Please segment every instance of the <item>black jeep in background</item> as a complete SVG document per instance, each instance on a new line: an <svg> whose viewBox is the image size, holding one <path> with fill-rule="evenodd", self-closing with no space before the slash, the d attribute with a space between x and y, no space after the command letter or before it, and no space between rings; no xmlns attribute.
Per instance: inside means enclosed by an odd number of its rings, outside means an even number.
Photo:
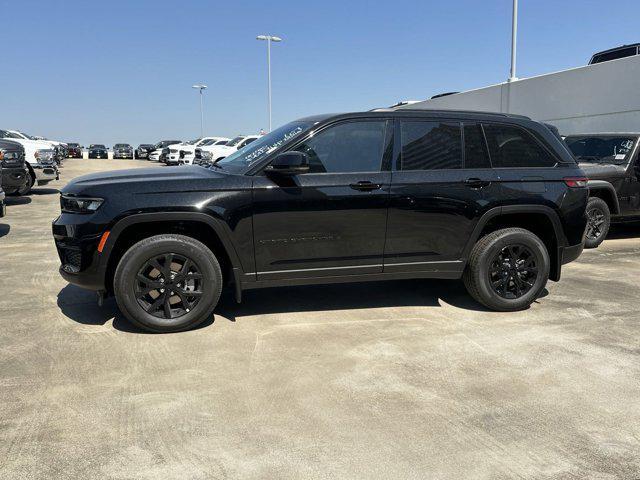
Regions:
<svg viewBox="0 0 640 480"><path fill-rule="evenodd" d="M579 162L589 180L590 197L587 208L588 224L586 234L585 246L589 248L597 247L606 238L611 222L633 221L640 220L640 188L639 133L604 133L600 134L569 135L565 138L565 142Z"/></svg>
<svg viewBox="0 0 640 480"><path fill-rule="evenodd" d="M234 285L237 302L245 289L291 285L421 278L462 279L472 297L490 309L508 311L524 309L541 296L548 279L559 281L562 265L577 258L583 250L588 190L584 174L559 138L545 126L521 116L472 112L416 110L383 110L371 112L309 117L286 124L207 168L189 166L141 169L86 175L68 184L61 193L61 215L53 222L53 233L60 259L62 276L73 284L115 296L119 309L134 323L150 331L165 332L189 329L210 318L226 281Z"/></svg>
<svg viewBox="0 0 640 480"><path fill-rule="evenodd" d="M88 151L88 159L96 159L100 158L107 159L108 157L108 150L104 145L100 144L90 144Z"/></svg>

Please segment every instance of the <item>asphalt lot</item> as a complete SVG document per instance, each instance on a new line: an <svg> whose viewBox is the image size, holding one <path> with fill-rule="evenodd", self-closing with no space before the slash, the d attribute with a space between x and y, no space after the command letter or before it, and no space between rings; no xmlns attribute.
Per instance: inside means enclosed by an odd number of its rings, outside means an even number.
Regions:
<svg viewBox="0 0 640 480"><path fill-rule="evenodd" d="M57 273L59 264L49 227L59 210L57 189L77 175L102 170L149 166L147 161L103 160L66 160L58 182L35 189L30 197L8 199L8 214L0 223L0 479L130 479L422 478L437 479L635 479L640 475L640 226L617 228L600 249L585 252L579 260L564 268L562 282L549 284L549 294L526 311L508 315L488 312L469 299L460 281L412 281L246 291L239 307L228 292L212 321L195 331L166 335L145 334L133 328L119 315L112 298L98 308L94 294L67 285Z"/></svg>

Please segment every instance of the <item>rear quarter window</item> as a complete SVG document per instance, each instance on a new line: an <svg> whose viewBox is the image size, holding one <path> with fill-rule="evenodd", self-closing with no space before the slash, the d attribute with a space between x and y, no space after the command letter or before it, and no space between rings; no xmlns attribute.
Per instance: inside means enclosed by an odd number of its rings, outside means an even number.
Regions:
<svg viewBox="0 0 640 480"><path fill-rule="evenodd" d="M557 160L544 148L539 143L531 134L518 127L508 125L490 124L482 124L487 142L491 161L493 168L529 168L552 167L557 164Z"/></svg>

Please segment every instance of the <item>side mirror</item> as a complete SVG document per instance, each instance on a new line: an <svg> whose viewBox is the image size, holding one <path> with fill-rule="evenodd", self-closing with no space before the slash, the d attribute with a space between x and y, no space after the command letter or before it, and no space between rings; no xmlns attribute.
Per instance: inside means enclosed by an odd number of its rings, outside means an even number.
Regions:
<svg viewBox="0 0 640 480"><path fill-rule="evenodd" d="M309 159L306 153L295 151L287 151L289 152L284 152L276 156L273 160L270 165L265 168L265 172L269 174L290 175L294 175L306 173L309 171Z"/></svg>

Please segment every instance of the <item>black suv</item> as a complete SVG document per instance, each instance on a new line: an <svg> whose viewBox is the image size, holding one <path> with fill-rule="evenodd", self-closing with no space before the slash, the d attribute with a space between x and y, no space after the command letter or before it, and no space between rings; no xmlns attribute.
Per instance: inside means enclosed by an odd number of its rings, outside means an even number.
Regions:
<svg viewBox="0 0 640 480"><path fill-rule="evenodd" d="M1 169L0 184L6 194L17 194L22 195L28 193L31 185L30 180L31 180L25 159L25 151L23 146L16 142L2 139L0 142L0 167Z"/></svg>
<svg viewBox="0 0 640 480"><path fill-rule="evenodd" d="M148 158L149 153L154 150L154 145L152 144L140 144L136 150L135 149L134 155L136 159L147 158Z"/></svg>
<svg viewBox="0 0 640 480"><path fill-rule="evenodd" d="M100 158L107 159L108 157L108 152L107 147L101 144L90 144L88 151L88 159L96 159Z"/></svg>
<svg viewBox="0 0 640 480"><path fill-rule="evenodd" d="M189 166L133 170L86 175L68 184L61 193L62 214L53 222L53 234L62 264L60 272L70 283L98 291L100 296L113 293L122 312L133 322L148 330L165 332L191 328L208 318L217 304L224 282L233 283L238 302L244 289L276 286L414 278L463 279L472 296L490 309L510 311L526 308L540 295L548 279L560 280L561 265L578 258L583 248L588 192L585 176L559 138L545 126L522 116L471 112L408 110L384 110L372 112L308 117L282 126L208 168Z"/></svg>
<svg viewBox="0 0 640 480"><path fill-rule="evenodd" d="M134 157L133 147L129 144L121 143L116 143L113 148L113 158L115 159L119 158L126 159L133 159Z"/></svg>
<svg viewBox="0 0 640 480"><path fill-rule="evenodd" d="M571 135L566 137L565 141L589 179L590 196L587 208L588 224L587 228L585 246L589 248L597 247L606 237L612 222L619 222L640 220L640 186L639 133L604 133L600 134Z"/></svg>

